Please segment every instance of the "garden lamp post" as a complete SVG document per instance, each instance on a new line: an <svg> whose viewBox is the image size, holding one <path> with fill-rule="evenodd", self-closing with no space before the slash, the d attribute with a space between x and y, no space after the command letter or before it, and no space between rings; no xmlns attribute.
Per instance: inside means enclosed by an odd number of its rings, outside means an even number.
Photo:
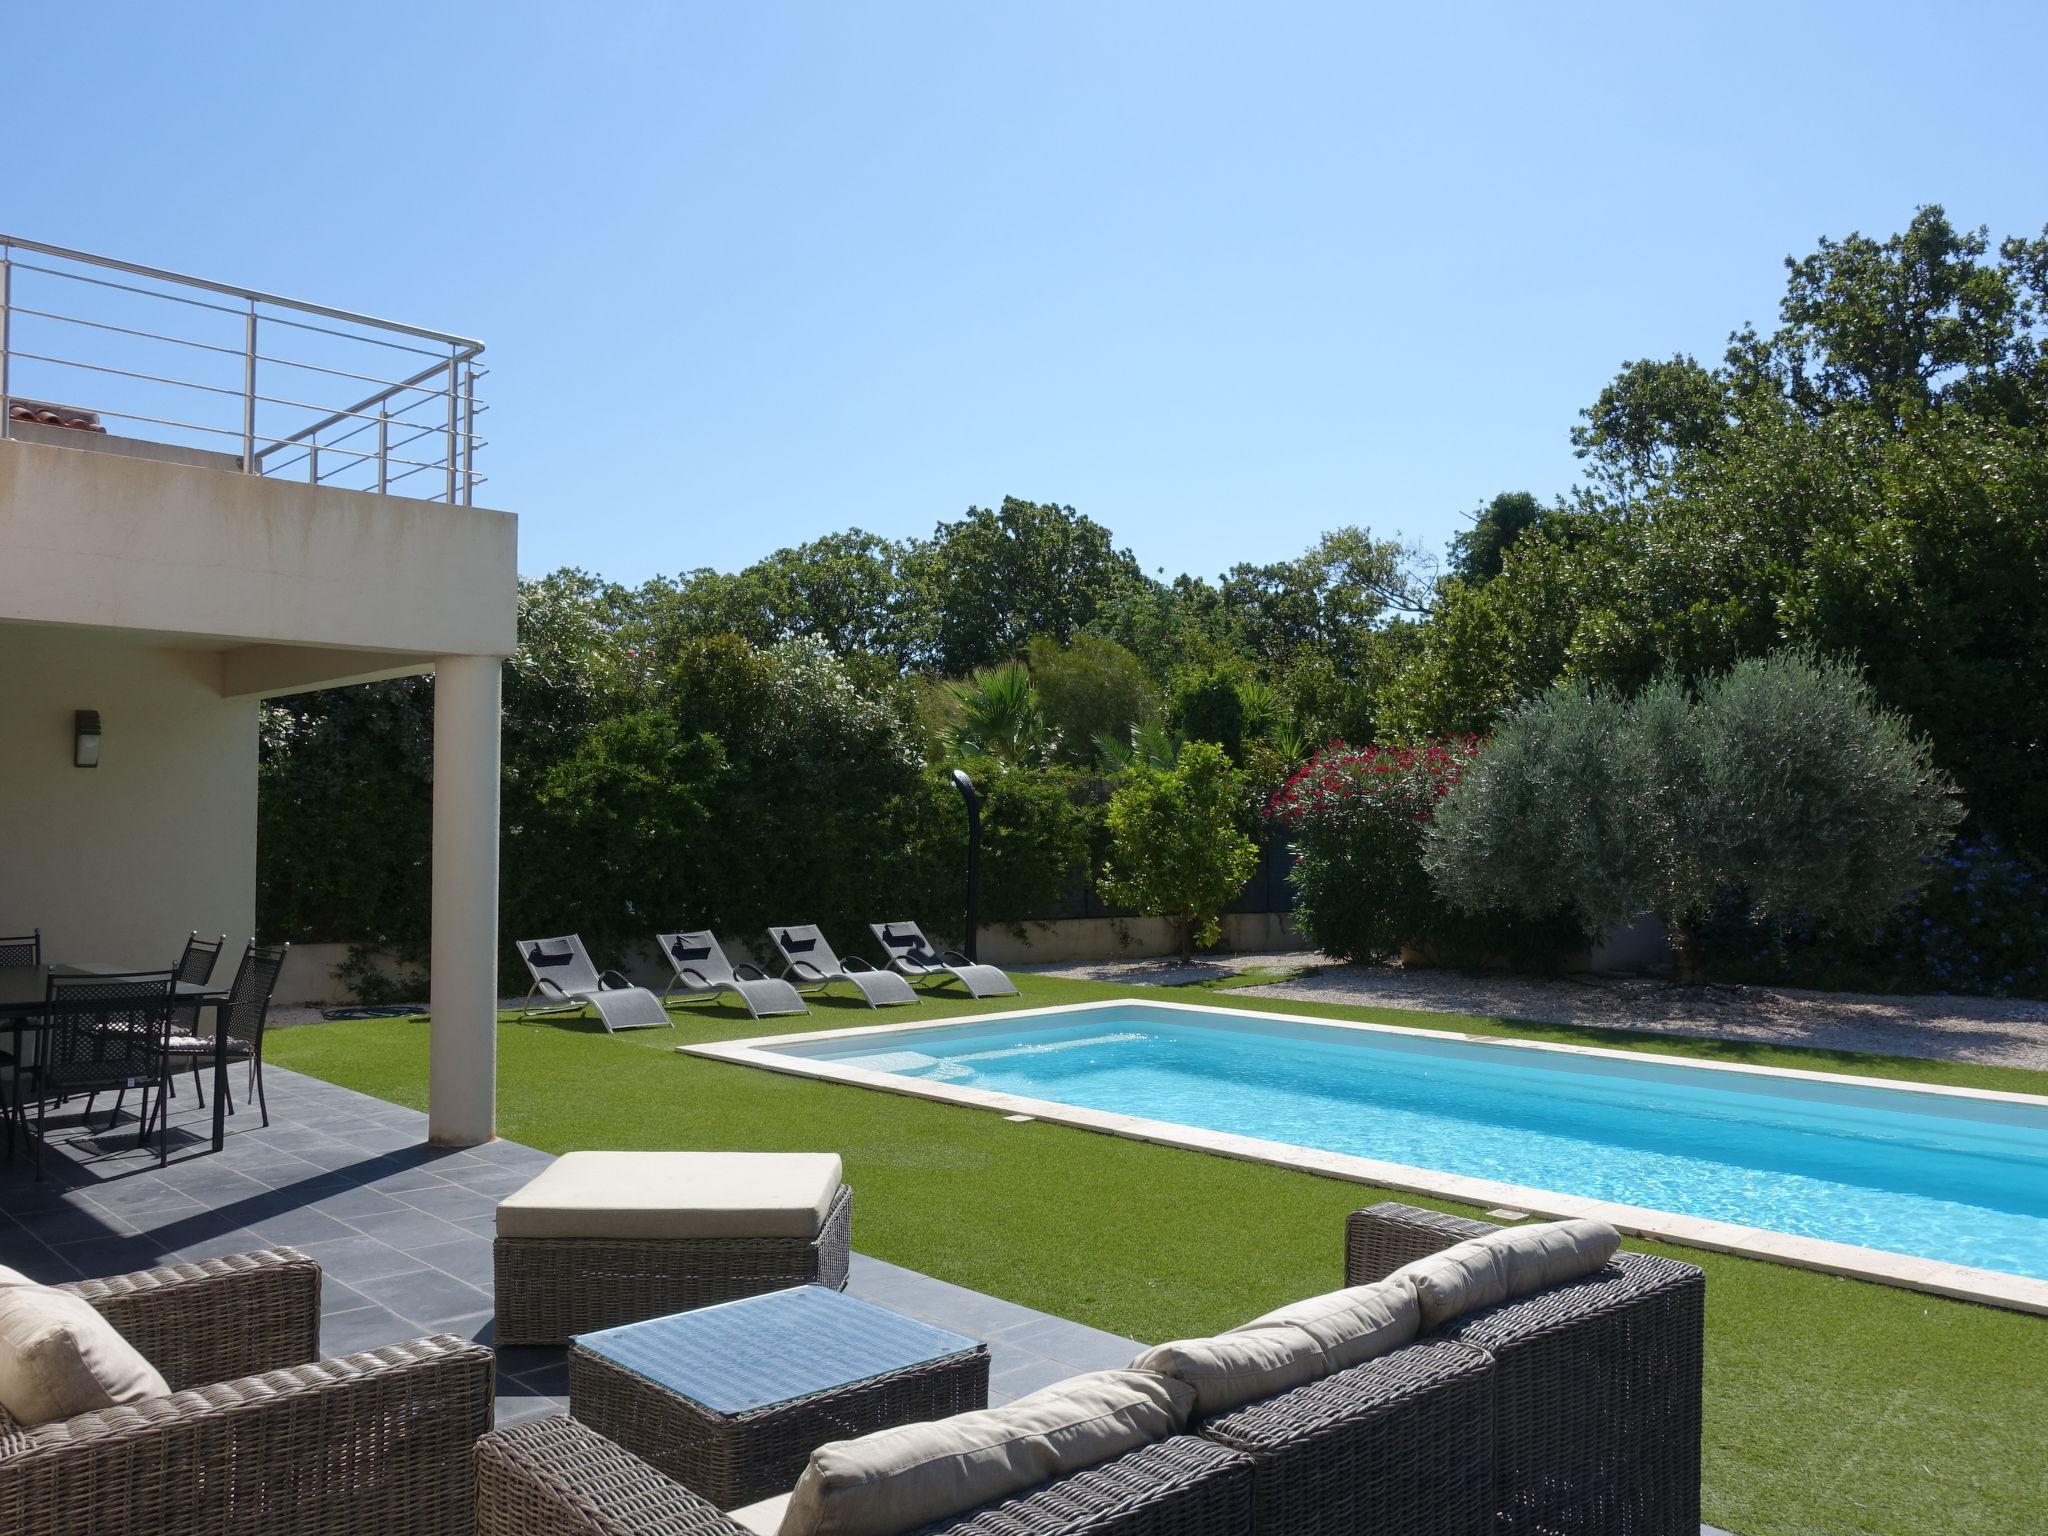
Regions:
<svg viewBox="0 0 2048 1536"><path fill-rule="evenodd" d="M951 774L952 782L961 794L966 807L968 825L966 917L965 950L970 961L978 961L978 906L980 871L980 797L971 779L964 770L954 769Z"/></svg>

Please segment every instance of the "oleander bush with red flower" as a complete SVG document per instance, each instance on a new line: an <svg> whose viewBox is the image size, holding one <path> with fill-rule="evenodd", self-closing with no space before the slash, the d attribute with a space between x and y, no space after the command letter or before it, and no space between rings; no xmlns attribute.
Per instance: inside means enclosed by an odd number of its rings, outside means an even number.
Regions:
<svg viewBox="0 0 2048 1536"><path fill-rule="evenodd" d="M1421 861L1424 834L1439 804L1484 748L1480 737L1467 735L1401 745L1352 747L1337 741L1314 756L1273 795L1268 813L1293 841L1297 924L1318 948L1351 962L1391 959L1406 947L1440 963L1458 966L1506 964L1521 968L1549 968L1589 941L1581 925L1567 914L1539 920L1505 912L1467 912L1439 898Z"/></svg>

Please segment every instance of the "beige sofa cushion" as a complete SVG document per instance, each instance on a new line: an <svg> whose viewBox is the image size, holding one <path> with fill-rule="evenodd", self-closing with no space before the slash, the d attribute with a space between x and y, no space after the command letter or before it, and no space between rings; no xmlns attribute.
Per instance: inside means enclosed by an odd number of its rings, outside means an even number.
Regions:
<svg viewBox="0 0 2048 1536"><path fill-rule="evenodd" d="M1132 1363L1132 1369L1155 1372L1185 1383L1194 1390L1194 1415L1205 1418L1329 1374L1330 1368L1321 1345L1303 1326L1277 1322L1244 1331L1235 1331L1208 1338L1174 1341L1145 1350Z"/></svg>
<svg viewBox="0 0 2048 1536"><path fill-rule="evenodd" d="M1324 1353L1326 1372L1349 1369L1411 1342L1421 1330L1420 1304L1414 1286L1406 1280L1386 1279L1290 1303L1228 1331L1233 1334L1279 1327L1297 1327L1309 1335Z"/></svg>
<svg viewBox="0 0 2048 1536"><path fill-rule="evenodd" d="M1384 1279L1411 1283L1417 1292L1424 1330L1433 1330L1459 1316L1595 1272L1605 1266L1620 1247L1620 1235L1611 1225L1593 1220L1579 1219L1504 1228L1401 1266Z"/></svg>
<svg viewBox="0 0 2048 1536"><path fill-rule="evenodd" d="M792 1494L784 1493L726 1512L727 1518L757 1536L779 1536Z"/></svg>
<svg viewBox="0 0 2048 1536"><path fill-rule="evenodd" d="M583 1151L565 1154L497 1207L497 1233L503 1238L591 1238L637 1240L743 1237L816 1238L842 1181L842 1162L836 1154Z"/></svg>
<svg viewBox="0 0 2048 1536"><path fill-rule="evenodd" d="M1186 1427L1193 1395L1184 1385L1145 1371L1125 1370L1082 1374L998 1407L826 1444L815 1451L790 1496L780 1536L888 1536L970 1510L1178 1433Z"/></svg>
<svg viewBox="0 0 2048 1536"><path fill-rule="evenodd" d="M72 1293L41 1285L10 1269L0 1268L0 1407L24 1427L68 1419L76 1415L170 1394L163 1376L88 1303Z"/></svg>

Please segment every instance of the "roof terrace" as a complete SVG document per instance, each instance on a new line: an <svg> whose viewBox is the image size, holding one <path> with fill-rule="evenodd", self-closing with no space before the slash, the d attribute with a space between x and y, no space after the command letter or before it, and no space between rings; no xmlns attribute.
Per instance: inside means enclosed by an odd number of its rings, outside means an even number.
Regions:
<svg viewBox="0 0 2048 1536"><path fill-rule="evenodd" d="M485 478L478 473L481 341L0 233L0 438L65 445L430 501L469 504Z"/></svg>

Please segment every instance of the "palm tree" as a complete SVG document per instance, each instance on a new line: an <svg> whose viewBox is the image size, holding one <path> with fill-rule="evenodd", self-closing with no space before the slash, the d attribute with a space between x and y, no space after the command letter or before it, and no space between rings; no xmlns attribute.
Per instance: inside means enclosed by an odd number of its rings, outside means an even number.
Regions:
<svg viewBox="0 0 2048 1536"><path fill-rule="evenodd" d="M963 756L992 758L1008 766L1038 766L1045 761L1053 742L1028 670L1022 663L1010 662L977 670L968 680L946 685L958 715L950 732L953 751Z"/></svg>

